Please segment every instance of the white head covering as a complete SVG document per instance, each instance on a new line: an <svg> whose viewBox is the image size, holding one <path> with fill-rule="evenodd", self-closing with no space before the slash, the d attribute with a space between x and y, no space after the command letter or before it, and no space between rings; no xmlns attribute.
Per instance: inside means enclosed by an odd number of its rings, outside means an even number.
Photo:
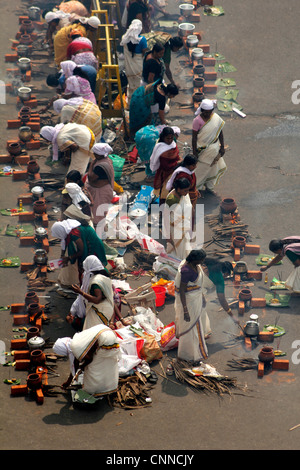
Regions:
<svg viewBox="0 0 300 470"><path fill-rule="evenodd" d="M137 19L136 19L131 22L131 23L126 32L122 37L120 45L129 44L127 43L132 42L134 44L138 44L142 38L142 37L139 36L142 30L143 26L141 21Z"/></svg>
<svg viewBox="0 0 300 470"><path fill-rule="evenodd" d="M90 204L91 201L89 199L82 190L80 186L78 184L74 183L68 183L64 186L70 196L74 205L78 208L81 209L81 207L79 203L82 201L84 201Z"/></svg>
<svg viewBox="0 0 300 470"><path fill-rule="evenodd" d="M61 70L59 71L62 72L64 74L66 79L73 75L73 72L74 70L77 66L77 64L71 60L67 60L60 63Z"/></svg>
<svg viewBox="0 0 300 470"><path fill-rule="evenodd" d="M73 376L75 375L74 360L74 356L70 347L71 339L70 337L66 337L62 338L58 338L54 344L53 347L53 352L58 355L61 356L65 356L69 357L70 367L71 372Z"/></svg>
<svg viewBox="0 0 300 470"><path fill-rule="evenodd" d="M74 107L80 106L83 102L83 97L74 97L67 100L65 99L59 99L53 102L53 110L58 114L60 114L62 110L62 109L65 105L76 106Z"/></svg>
<svg viewBox="0 0 300 470"><path fill-rule="evenodd" d="M84 272L83 275L81 289L87 294L90 282L90 281L96 271L104 270L105 269L103 265L99 259L95 255L90 255L84 260L83 265ZM85 315L86 310L83 297L79 295L73 303L70 312L82 319Z"/></svg>
<svg viewBox="0 0 300 470"><path fill-rule="evenodd" d="M213 110L214 108L215 101L213 100L207 99L203 99L201 103L195 113L195 117L196 116L200 114L202 110Z"/></svg>
<svg viewBox="0 0 300 470"><path fill-rule="evenodd" d="M47 12L44 18L45 20L48 24L52 21L56 19L59 19L64 18L70 16L70 15L65 13L61 11L49 11L51 12Z"/></svg>
<svg viewBox="0 0 300 470"><path fill-rule="evenodd" d="M83 24L87 24L93 28L95 28L96 29L101 23L98 17L96 16L92 16L88 18L84 17L82 17L78 20Z"/></svg>
<svg viewBox="0 0 300 470"><path fill-rule="evenodd" d="M54 160L58 160L58 151L57 136L64 126L64 125L65 124L61 123L53 127L54 126L43 126L40 131L40 135L46 140L52 143L53 159Z"/></svg>
<svg viewBox="0 0 300 470"><path fill-rule="evenodd" d="M113 150L110 146L109 144L103 143L97 143L92 147L91 152L92 152L98 155L102 155L105 157L107 157L111 152L112 154Z"/></svg>
<svg viewBox="0 0 300 470"><path fill-rule="evenodd" d="M77 76L73 75L72 75L67 78L65 84L66 84L65 93L72 92L76 95L80 95L81 93L81 89L79 81Z"/></svg>
<svg viewBox="0 0 300 470"><path fill-rule="evenodd" d="M81 225L79 221L72 219L65 219L67 220L56 222L54 223L51 229L51 233L53 237L58 238L61 240L61 246L62 250L65 250L66 246L65 240L67 236L71 231L73 229Z"/></svg>

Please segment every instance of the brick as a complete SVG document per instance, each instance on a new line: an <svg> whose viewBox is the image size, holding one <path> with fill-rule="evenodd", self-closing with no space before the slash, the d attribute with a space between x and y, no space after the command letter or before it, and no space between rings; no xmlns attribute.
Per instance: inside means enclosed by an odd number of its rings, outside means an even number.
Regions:
<svg viewBox="0 0 300 470"><path fill-rule="evenodd" d="M48 223L48 216L47 214L43 214L42 217L42 224L44 228L47 228L49 224Z"/></svg>
<svg viewBox="0 0 300 470"><path fill-rule="evenodd" d="M27 150L38 150L40 147L40 141L38 140L31 139L33 140L26 142L26 144L25 145Z"/></svg>
<svg viewBox="0 0 300 470"><path fill-rule="evenodd" d="M252 298L250 302L251 307L256 308L261 308L266 307L266 299L264 298Z"/></svg>
<svg viewBox="0 0 300 470"><path fill-rule="evenodd" d="M36 392L36 400L38 404L43 404L44 402L44 397L42 389L37 389Z"/></svg>
<svg viewBox="0 0 300 470"><path fill-rule="evenodd" d="M15 360L28 359L26 360L30 359L30 351L28 350L19 350L14 352L14 358Z"/></svg>
<svg viewBox="0 0 300 470"><path fill-rule="evenodd" d="M12 84L8 83L9 84L5 84L6 91L7 93L11 93L13 92L13 88Z"/></svg>
<svg viewBox="0 0 300 470"><path fill-rule="evenodd" d="M188 19L193 23L197 23L201 21L201 17L199 13L192 13L194 14L190 15Z"/></svg>
<svg viewBox="0 0 300 470"><path fill-rule="evenodd" d="M40 122L32 121L28 121L25 125L30 127L32 131L39 131L40 129ZM39 143L39 147L40 145L40 141L38 141Z"/></svg>
<svg viewBox="0 0 300 470"><path fill-rule="evenodd" d="M12 156L10 155L0 155L0 164L9 163L13 162L12 161Z"/></svg>
<svg viewBox="0 0 300 470"><path fill-rule="evenodd" d="M245 341L244 339L245 344L245 348L249 351L253 350L252 349L252 343L250 338L249 337L245 337Z"/></svg>
<svg viewBox="0 0 300 470"><path fill-rule="evenodd" d="M35 217L35 215L33 211L28 211L19 214L19 221L22 222L27 222L34 221Z"/></svg>
<svg viewBox="0 0 300 470"><path fill-rule="evenodd" d="M7 123L7 128L10 129L17 129L21 126L21 122L18 118L17 120L8 120Z"/></svg>
<svg viewBox="0 0 300 470"><path fill-rule="evenodd" d="M46 238L45 237L42 241L42 246L44 250L48 253L49 253L50 248L49 244L49 240Z"/></svg>
<svg viewBox="0 0 300 470"><path fill-rule="evenodd" d="M245 312L245 302L240 300L239 299L238 306L238 313L239 315L243 315Z"/></svg>
<svg viewBox="0 0 300 470"><path fill-rule="evenodd" d="M203 65L206 66L215 66L216 62L216 59L212 57L203 57L202 62L203 60Z"/></svg>
<svg viewBox="0 0 300 470"><path fill-rule="evenodd" d="M277 358L273 361L272 365L272 369L275 370L288 370L289 368L289 360Z"/></svg>
<svg viewBox="0 0 300 470"><path fill-rule="evenodd" d="M245 254L259 254L260 252L260 245L253 245L247 244L244 246L244 250Z"/></svg>
<svg viewBox="0 0 300 470"><path fill-rule="evenodd" d="M20 164L21 165L27 165L30 159L30 156L28 155L20 155L14 158L16 163Z"/></svg>
<svg viewBox="0 0 300 470"><path fill-rule="evenodd" d="M17 170L13 170L13 181L18 181L25 180L27 177L27 171Z"/></svg>
<svg viewBox="0 0 300 470"><path fill-rule="evenodd" d="M11 342L11 350L23 350L27 348L27 340L25 339L12 339Z"/></svg>
<svg viewBox="0 0 300 470"><path fill-rule="evenodd" d="M199 46L202 50L203 48L203 52L208 53L210 52L210 45L208 44L198 44L198 48Z"/></svg>
<svg viewBox="0 0 300 470"><path fill-rule="evenodd" d="M34 236L31 236L27 237L21 237L19 238L20 244L20 246L32 246L34 243Z"/></svg>
<svg viewBox="0 0 300 470"><path fill-rule="evenodd" d="M13 314L18 313L24 313L25 309L25 303L14 303L10 305L11 309L11 313Z"/></svg>
<svg viewBox="0 0 300 470"><path fill-rule="evenodd" d="M29 370L30 366L30 359L20 359L22 360L15 361L15 369L18 370Z"/></svg>
<svg viewBox="0 0 300 470"><path fill-rule="evenodd" d="M241 252L240 248L236 248L235 246L234 251L234 261L238 261L240 260Z"/></svg>
<svg viewBox="0 0 300 470"><path fill-rule="evenodd" d="M216 80L217 78L217 73L215 72L205 72L204 75L205 80Z"/></svg>
<svg viewBox="0 0 300 470"><path fill-rule="evenodd" d="M35 325L39 330L40 332L42 329L42 318L40 317L36 319L35 324Z"/></svg>
<svg viewBox="0 0 300 470"><path fill-rule="evenodd" d="M216 93L217 91L217 87L218 89L217 85L209 84L205 84L203 89L204 93Z"/></svg>
<svg viewBox="0 0 300 470"><path fill-rule="evenodd" d="M260 361L259 360L258 367L258 377L263 377L264 375L264 363Z"/></svg>
<svg viewBox="0 0 300 470"><path fill-rule="evenodd" d="M26 263L25 262L21 263L21 272L24 272L34 269L34 264L30 263Z"/></svg>
<svg viewBox="0 0 300 470"><path fill-rule="evenodd" d="M39 21L34 21L33 23L36 30L41 31L43 31L45 28L45 22Z"/></svg>
<svg viewBox="0 0 300 470"><path fill-rule="evenodd" d="M20 75L20 69L18 68L7 68L6 71L7 73L11 73Z"/></svg>
<svg viewBox="0 0 300 470"><path fill-rule="evenodd" d="M258 340L262 342L273 342L274 340L274 332L260 332L258 336Z"/></svg>
<svg viewBox="0 0 300 470"><path fill-rule="evenodd" d="M253 279L260 280L262 279L262 273L261 271L249 270L248 270L247 274L247 278L249 279Z"/></svg>
<svg viewBox="0 0 300 470"><path fill-rule="evenodd" d="M24 396L28 394L28 389L27 385L23 384L24 385L12 385L11 388L11 396Z"/></svg>
<svg viewBox="0 0 300 470"><path fill-rule="evenodd" d="M236 285L240 285L241 280L241 276L239 274L235 274L234 277L234 284Z"/></svg>
<svg viewBox="0 0 300 470"><path fill-rule="evenodd" d="M29 16L19 16L19 24L23 23L22 22L22 21L27 20L29 20Z"/></svg>
<svg viewBox="0 0 300 470"><path fill-rule="evenodd" d="M19 195L17 200L19 205L20 201L21 199L23 204L32 204L33 200L33 195L31 193L27 193L25 194L21 194Z"/></svg>
<svg viewBox="0 0 300 470"><path fill-rule="evenodd" d="M17 62L18 58L19 58L18 54L6 54L5 57L5 62Z"/></svg>
<svg viewBox="0 0 300 470"><path fill-rule="evenodd" d="M16 325L22 325L27 324L29 320L28 315L24 314L25 315L17 314L19 315L14 315L13 320L13 324Z"/></svg>
<svg viewBox="0 0 300 470"><path fill-rule="evenodd" d="M35 173L34 175L34 179L37 180L41 180L41 177L39 173Z"/></svg>
<svg viewBox="0 0 300 470"><path fill-rule="evenodd" d="M30 82L31 80L31 70L29 70L25 72L25 74L24 81L26 82Z"/></svg>

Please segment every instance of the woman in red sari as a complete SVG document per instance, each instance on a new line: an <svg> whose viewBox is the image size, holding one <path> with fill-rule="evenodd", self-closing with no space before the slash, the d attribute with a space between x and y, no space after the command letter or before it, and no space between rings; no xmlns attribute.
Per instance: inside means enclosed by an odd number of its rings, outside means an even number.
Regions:
<svg viewBox="0 0 300 470"><path fill-rule="evenodd" d="M155 172L154 185L154 193L159 199L160 204L164 203L169 192L166 188L166 185L170 177L180 161L179 151L175 140L174 139L176 135L172 127L165 127L162 131L159 139L153 150L150 160L150 167L152 172Z"/></svg>

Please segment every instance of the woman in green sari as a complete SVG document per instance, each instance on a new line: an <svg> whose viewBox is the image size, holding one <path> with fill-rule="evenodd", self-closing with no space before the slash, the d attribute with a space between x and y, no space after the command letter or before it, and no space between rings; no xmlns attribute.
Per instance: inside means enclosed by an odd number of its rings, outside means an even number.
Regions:
<svg viewBox="0 0 300 470"><path fill-rule="evenodd" d="M136 132L143 127L150 124L155 125L161 124L166 125L165 115L165 111L164 111L167 99L172 98L178 94L178 90L177 86L172 84L164 85L158 80L154 82L138 88L133 92L130 103L129 118L130 135L133 138ZM158 115L152 113L151 106L158 104Z"/></svg>

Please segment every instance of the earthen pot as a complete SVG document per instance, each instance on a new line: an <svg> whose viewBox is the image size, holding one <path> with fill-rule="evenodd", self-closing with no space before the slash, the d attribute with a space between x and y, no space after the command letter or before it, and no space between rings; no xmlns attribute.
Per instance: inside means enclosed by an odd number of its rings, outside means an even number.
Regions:
<svg viewBox="0 0 300 470"><path fill-rule="evenodd" d="M31 115L31 108L28 106L23 106L20 110L19 114L20 116L25 114L26 115Z"/></svg>
<svg viewBox="0 0 300 470"><path fill-rule="evenodd" d="M34 315L40 312L41 311L41 307L39 303L37 302L36 302L29 304L27 307L27 311L29 315Z"/></svg>
<svg viewBox="0 0 300 470"><path fill-rule="evenodd" d="M193 101L199 103L197 102L201 102L204 98L204 94L201 92L197 92L193 94Z"/></svg>
<svg viewBox="0 0 300 470"><path fill-rule="evenodd" d="M196 65L193 69L193 73L196 75L200 75L203 76L205 71L205 67L201 64Z"/></svg>
<svg viewBox="0 0 300 470"><path fill-rule="evenodd" d="M221 203L221 208L224 213L232 213L237 209L237 205L234 199L232 198L224 198Z"/></svg>
<svg viewBox="0 0 300 470"><path fill-rule="evenodd" d="M32 131L30 127L28 126L23 126L19 128L19 136L20 140L21 140L25 142L30 141L32 137Z"/></svg>
<svg viewBox="0 0 300 470"><path fill-rule="evenodd" d="M32 40L30 34L22 34L19 39L20 44L29 45L31 44Z"/></svg>
<svg viewBox="0 0 300 470"><path fill-rule="evenodd" d="M23 114L21 115L20 116L20 120L22 125L24 125L28 122L30 121L30 115L28 114Z"/></svg>
<svg viewBox="0 0 300 470"><path fill-rule="evenodd" d="M241 289L239 292L239 299L245 301L251 300L252 296L252 293L250 289Z"/></svg>
<svg viewBox="0 0 300 470"><path fill-rule="evenodd" d="M28 173L33 174L35 174L39 172L40 168L38 164L35 160L30 160L27 165L27 169Z"/></svg>
<svg viewBox="0 0 300 470"><path fill-rule="evenodd" d="M12 155L16 156L21 154L22 150L21 145L17 142L13 142L8 145L8 151L10 155Z"/></svg>
<svg viewBox="0 0 300 470"><path fill-rule="evenodd" d="M258 357L261 362L271 362L274 360L275 356L272 347L263 347L260 351Z"/></svg>
<svg viewBox="0 0 300 470"><path fill-rule="evenodd" d="M25 296L25 305L27 306L33 303L39 303L39 298L36 292L27 292Z"/></svg>
<svg viewBox="0 0 300 470"><path fill-rule="evenodd" d="M33 203L33 209L36 214L42 214L46 212L46 202L43 200L38 200Z"/></svg>
<svg viewBox="0 0 300 470"><path fill-rule="evenodd" d="M41 388L42 382L41 376L40 375L36 373L31 373L33 374L29 374L27 378L27 385L29 389L34 390Z"/></svg>
<svg viewBox="0 0 300 470"><path fill-rule="evenodd" d="M20 32L25 34L29 34L33 32L34 28L34 26L31 20L23 20L21 23L20 28Z"/></svg>
<svg viewBox="0 0 300 470"><path fill-rule="evenodd" d="M233 245L237 248L243 248L245 246L246 242L246 238L241 236L238 236L234 237L233 241Z"/></svg>
<svg viewBox="0 0 300 470"><path fill-rule="evenodd" d="M30 338L37 336L40 336L40 332L38 327L32 326L33 327L29 327L27 333L26 338L27 342Z"/></svg>
<svg viewBox="0 0 300 470"><path fill-rule="evenodd" d="M30 352L30 359L33 364L44 364L46 360L46 357L43 351L38 349L37 349Z"/></svg>
<svg viewBox="0 0 300 470"><path fill-rule="evenodd" d="M194 86L197 88L202 88L204 85L205 81L203 77L195 77L194 80Z"/></svg>

